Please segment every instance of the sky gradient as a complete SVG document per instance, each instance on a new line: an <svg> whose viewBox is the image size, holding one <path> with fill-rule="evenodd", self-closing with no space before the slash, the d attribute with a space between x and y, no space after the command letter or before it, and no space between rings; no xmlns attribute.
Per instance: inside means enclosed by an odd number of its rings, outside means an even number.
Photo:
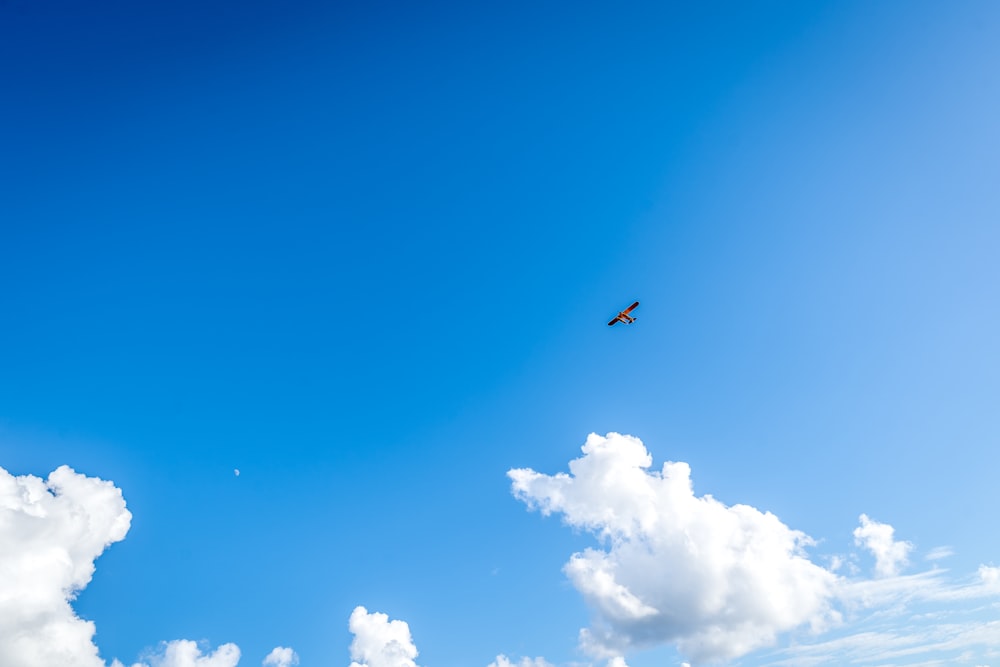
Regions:
<svg viewBox="0 0 1000 667"><path fill-rule="evenodd" d="M303 665L376 664L381 633L409 634L355 608L407 622L422 667L480 666L537 657L560 667L622 659L631 667L678 665L702 653L679 641L675 625L609 622L607 600L566 564L589 548L623 571L633 562L616 524L589 512L644 502L643 544L666 538L675 507L658 495L609 499L580 479L578 505L546 508L548 485L519 491L512 470L567 474L591 433L633 435L652 459L648 471L610 453L593 465L595 478L620 470L635 488L676 488L658 473L668 461L687 465L708 535L740 505L774 516L782 527L731 533L748 538L799 532L815 542L779 554L823 583L813 605L779 623L773 640L724 658L740 665L804 664L808 644L835 663L1000 665L996 590L1000 372L1000 196L1000 8L991 2L629 3L622 7L560 3L459 4L216 2L9 2L0 4L0 127L0 467L10 473L8 510L28 516L49 499L20 492L63 466L118 488L132 518L125 536L113 521L91 549L64 547L97 568L78 588L71 612L93 623L101 661L153 661L162 641L204 641L199 652L235 643L245 667L292 648ZM660 612L678 601L660 588L685 561L665 545L649 577L625 587ZM955 644L886 658L858 639L867 631ZM605 620L622 655L587 653L577 634ZM10 520L5 557L30 560L45 546ZM79 479L80 503L98 493L107 519L123 512L109 488ZM607 319L638 298L635 325L606 327ZM809 634L825 604L841 617ZM740 583L722 567L715 582ZM952 626L922 624L937 613Z"/></svg>

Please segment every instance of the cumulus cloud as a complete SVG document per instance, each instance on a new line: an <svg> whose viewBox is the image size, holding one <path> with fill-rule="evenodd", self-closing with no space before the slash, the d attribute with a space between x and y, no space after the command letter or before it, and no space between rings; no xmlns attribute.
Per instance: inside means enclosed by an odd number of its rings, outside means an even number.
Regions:
<svg viewBox="0 0 1000 667"><path fill-rule="evenodd" d="M80 474L63 465L44 479L30 475L14 476L0 467L0 619L0 665L7 667L105 667L93 640L95 629L93 622L80 619L69 604L92 579L95 559L110 545L123 539L130 528L131 517L120 490L110 482Z"/></svg>
<svg viewBox="0 0 1000 667"><path fill-rule="evenodd" d="M569 463L570 474L545 475L530 469L510 469L513 495L544 514L561 513L566 524L591 531L601 539L604 547L573 554L563 570L597 614L592 627L581 631L581 646L595 657L618 657L631 648L671 642L696 662L728 660L774 642L778 633L806 624L818 630L838 618L831 606L837 576L810 561L803 550L814 543L808 536L785 525L774 515L746 505L727 506L709 495L695 496L687 463L667 461L661 471L648 471L653 460L640 439L611 432L604 437L592 433L582 448L583 456Z"/></svg>
<svg viewBox="0 0 1000 667"><path fill-rule="evenodd" d="M157 651L149 651L141 661L135 663L130 667L237 667L241 657L241 651L235 643L224 643L215 650L203 653L206 649L204 642L197 642L190 640L174 640L167 642L162 642ZM276 647L263 660L264 667L293 667L299 664L299 657L292 648ZM117 659L112 662L111 667L126 667Z"/></svg>
<svg viewBox="0 0 1000 667"><path fill-rule="evenodd" d="M352 667L415 667L414 659L419 654L411 638L408 624L401 620L390 620L385 613L368 613L364 606L357 606L352 613L349 622L349 629L355 636L351 646ZM508 656L501 654L487 667L555 667L542 657L533 658L523 657L514 662ZM619 658L608 663L608 667L627 667L623 659Z"/></svg>
<svg viewBox="0 0 1000 667"><path fill-rule="evenodd" d="M983 585L990 590L1000 590L1000 567L981 565L978 570L979 577Z"/></svg>
<svg viewBox="0 0 1000 667"><path fill-rule="evenodd" d="M890 525L871 520L867 515L863 514L859 516L860 526L854 530L853 534L857 545L868 549L874 556L876 560L875 571L878 576L887 577L896 575L907 562L909 553L914 548L910 542L894 540L894 528Z"/></svg>
<svg viewBox="0 0 1000 667"><path fill-rule="evenodd" d="M349 629L355 636L349 648L352 660L351 667L416 667L414 660L417 656L418 652L411 638L409 627L405 621L397 620L390 621L387 615L382 613L370 613L361 605L353 610L349 620Z"/></svg>
<svg viewBox="0 0 1000 667"><path fill-rule="evenodd" d="M241 656L240 649L233 643L222 644L215 651L203 655L202 648L197 642L189 640L175 640L161 644L159 651L147 658L148 662L137 663L132 667L237 667Z"/></svg>
<svg viewBox="0 0 1000 667"><path fill-rule="evenodd" d="M505 655L501 654L487 667L555 667L541 657L532 658L522 657L518 662L513 662ZM625 667L624 665L619 667Z"/></svg>
<svg viewBox="0 0 1000 667"><path fill-rule="evenodd" d="M299 664L299 658L295 651L290 648L284 647L276 647L265 658L262 664L266 667L293 667Z"/></svg>
<svg viewBox="0 0 1000 667"><path fill-rule="evenodd" d="M4 667L106 667L94 642L95 623L77 617L70 603L90 582L95 570L95 561L109 545L124 539L130 528L132 516L127 509L122 493L112 482L80 474L63 465L44 479L32 475L14 476L0 467L0 664ZM130 667L237 667L241 650L234 644L224 644L204 655L200 644L187 640L168 641ZM267 667L292 667L298 664L298 656L290 649L278 647L263 661ZM126 667L117 658L110 667Z"/></svg>
<svg viewBox="0 0 1000 667"><path fill-rule="evenodd" d="M708 495L694 496L688 464L668 461L660 471L651 471L652 458L638 438L611 433L588 437L581 457L569 463L569 473L547 475L528 469L509 470L513 495L544 515L559 513L566 524L594 533L601 545L572 555L563 570L595 612L591 627L580 631L581 648L613 667L629 649L673 642L692 664L726 661L776 643L777 634L802 627L789 648L772 648L766 664L802 667L855 663L924 666L972 662L1000 654L1000 622L978 620L977 614L995 615L996 603L974 604L977 600L1000 597L1000 567L982 564L974 575L955 579L943 568L901 575L914 545L895 538L894 527L861 514L854 543L875 556L875 577L859 576L854 555L822 555L828 569L811 562L804 549L815 544L808 536L785 525L773 515L745 505L727 506ZM932 550L927 557L935 561L953 554L949 546Z"/></svg>

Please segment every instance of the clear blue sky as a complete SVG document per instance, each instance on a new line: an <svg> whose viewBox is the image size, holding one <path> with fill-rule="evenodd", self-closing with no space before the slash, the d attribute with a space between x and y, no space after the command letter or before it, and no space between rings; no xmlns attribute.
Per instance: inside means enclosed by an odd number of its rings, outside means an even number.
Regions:
<svg viewBox="0 0 1000 667"><path fill-rule="evenodd" d="M10 2L0 4L0 323L0 466L15 474L44 476L61 464L116 483L134 516L128 538L108 549L74 608L96 624L101 656L129 661L162 640L184 638L237 643L253 666L275 645L293 646L306 666L349 664L347 618L357 604L409 621L424 667L484 666L500 653L579 661L577 633L591 613L561 570L570 555L595 541L527 509L510 494L509 468L562 472L591 432L640 436L655 459L689 462L696 492L770 511L832 552L848 552L861 512L890 525L914 546L914 572L931 547L951 546L947 567L961 574L1000 560L999 485L1000 314L1000 6L990 2L630 3L452 3L106 2ZM677 663L671 648L627 656L632 667ZM638 298L637 324L608 328L605 321Z"/></svg>

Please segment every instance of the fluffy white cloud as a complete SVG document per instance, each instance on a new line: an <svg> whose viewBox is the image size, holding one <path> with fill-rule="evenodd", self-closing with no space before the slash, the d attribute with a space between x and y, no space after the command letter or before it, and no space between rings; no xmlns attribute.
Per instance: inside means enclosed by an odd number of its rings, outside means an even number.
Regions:
<svg viewBox="0 0 1000 667"><path fill-rule="evenodd" d="M488 667L555 667L541 657L532 658L522 657L518 662L511 662L507 656L502 654L497 656L496 660L491 663Z"/></svg>
<svg viewBox="0 0 1000 667"><path fill-rule="evenodd" d="M105 667L93 640L95 629L93 622L80 619L69 604L90 581L94 571L94 561L109 545L124 538L130 527L131 517L121 493L112 483L77 473L66 465L50 473L47 480L29 475L15 477L0 467L0 665L7 667Z"/></svg>
<svg viewBox="0 0 1000 667"><path fill-rule="evenodd" d="M526 468L508 471L514 496L545 514L560 512L567 524L592 531L602 539L606 549L588 549L572 556L564 571L598 615L592 627L581 631L581 645L599 658L621 655L631 648L672 641L696 662L727 660L774 642L777 633L805 624L818 629L838 617L830 607L837 576L807 559L803 548L813 543L804 533L789 528L775 516L746 505L728 506L707 495L699 497L693 493L688 464L668 461L659 472L648 472L652 459L640 439L611 432L606 436L590 435L582 449L583 456L569 463L570 474L545 475Z"/></svg>
<svg viewBox="0 0 1000 667"><path fill-rule="evenodd" d="M412 641L408 624L400 620L389 620L386 614L376 612L369 614L363 606L358 606L353 611L349 620L349 629L355 635L349 650L352 660L351 667L416 667L414 660L419 653Z"/></svg>
<svg viewBox="0 0 1000 667"><path fill-rule="evenodd" d="M120 489L111 482L80 474L63 465L44 479L32 475L14 476L0 467L0 664L4 667L106 667L93 640L96 625L77 616L69 603L92 580L96 559L110 545L125 538L133 515L128 511ZM241 652L235 644L224 644L204 656L198 643L186 639L162 643L159 650L131 667L237 667ZM264 660L267 667L292 667L298 664L298 656L290 649L278 647ZM110 667L125 667L120 661L114 660Z"/></svg>
<svg viewBox="0 0 1000 667"><path fill-rule="evenodd" d="M349 628L355 636L351 646L352 667L415 667L413 660L419 654L411 638L408 624L401 620L389 620L387 614L377 613L370 613L362 606L358 606L353 611L349 621ZM516 662L501 654L487 667L555 667L541 656L534 658L523 657ZM617 658L608 663L608 667L627 667L623 659Z"/></svg>
<svg viewBox="0 0 1000 667"><path fill-rule="evenodd" d="M990 588L1000 588L1000 567L981 565L978 571L979 577L984 585Z"/></svg>
<svg viewBox="0 0 1000 667"><path fill-rule="evenodd" d="M581 646L596 657L609 658L609 667L630 648L672 642L695 663L723 661L775 643L777 633L807 625L811 633L797 633L791 647L774 649L763 664L803 667L855 663L936 667L1000 655L1000 623L994 621L996 603L975 601L1000 596L1000 567L982 564L974 576L955 579L939 567L915 574L899 575L913 547L909 542L896 540L894 528L861 515L855 544L875 554L875 578L858 576L855 555L824 555L825 569L809 560L803 549L814 543L801 532L790 529L772 515L744 505L727 506L708 496L695 497L686 463L666 463L660 472L650 472L651 457L639 439L612 433L604 437L591 434L583 448L583 456L571 462L569 474L544 475L528 469L509 470L514 495L543 514L560 513L567 524L593 532L603 544L573 555L563 570L596 612L592 627L581 631ZM928 557L935 561L953 554L949 547L932 550ZM833 574L837 568L848 571L847 577Z"/></svg>
<svg viewBox="0 0 1000 667"><path fill-rule="evenodd" d="M853 531L856 545L866 547L874 556L876 560L875 570L879 577L895 576L907 562L909 553L913 549L913 545L908 542L894 540L894 528L890 525L871 520L867 515L863 514L858 517L861 525Z"/></svg>
<svg viewBox="0 0 1000 667"><path fill-rule="evenodd" d="M203 654L202 643L189 640L175 640L162 643L157 651L148 653L143 661L135 663L130 667L237 667L241 657L241 651L235 643L222 644L213 652ZM293 667L299 664L299 657L292 648L276 647L263 660L264 667ZM115 660L110 667L125 667L120 661Z"/></svg>
<svg viewBox="0 0 1000 667"><path fill-rule="evenodd" d="M284 647L276 647L265 658L262 664L266 667L293 667L299 664L299 658L295 651L290 648Z"/></svg>
<svg viewBox="0 0 1000 667"><path fill-rule="evenodd" d="M138 663L132 667L237 667L241 656L240 649L233 643L222 644L213 652L203 655L201 648L198 643L190 640L175 640L161 644L160 651L148 658L149 662Z"/></svg>

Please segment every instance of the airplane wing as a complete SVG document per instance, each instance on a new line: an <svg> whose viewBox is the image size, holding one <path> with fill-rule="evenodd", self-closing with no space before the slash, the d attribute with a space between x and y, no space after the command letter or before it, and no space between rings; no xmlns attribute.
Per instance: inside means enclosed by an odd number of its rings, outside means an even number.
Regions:
<svg viewBox="0 0 1000 667"><path fill-rule="evenodd" d="M623 312L623 314L627 314L629 313L640 304L636 301L626 309Z"/></svg>
<svg viewBox="0 0 1000 667"><path fill-rule="evenodd" d="M616 317L616 318L609 322L608 323L609 326L611 326L615 324L620 320Z"/></svg>

